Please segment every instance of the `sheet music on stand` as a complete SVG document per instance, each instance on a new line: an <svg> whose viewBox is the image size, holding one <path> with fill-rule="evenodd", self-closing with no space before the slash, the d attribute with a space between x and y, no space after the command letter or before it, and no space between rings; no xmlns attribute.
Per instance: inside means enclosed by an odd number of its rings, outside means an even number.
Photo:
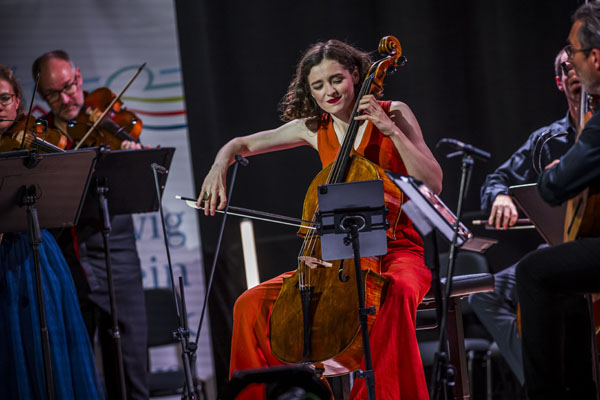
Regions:
<svg viewBox="0 0 600 400"><path fill-rule="evenodd" d="M387 174L390 178L404 193L410 200L405 203L402 208L411 219L416 228L422 235L426 235L435 228L447 240L451 242L454 236L453 227L456 221L456 216L445 204L441 199L424 184L413 177L395 173L387 172ZM498 242L496 239L477 237L460 221L456 245L459 249L482 253Z"/></svg>

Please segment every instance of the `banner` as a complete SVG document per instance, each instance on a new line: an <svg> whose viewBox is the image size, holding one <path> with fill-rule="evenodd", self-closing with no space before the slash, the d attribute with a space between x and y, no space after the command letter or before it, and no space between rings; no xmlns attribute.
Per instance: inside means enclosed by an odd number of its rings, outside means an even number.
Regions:
<svg viewBox="0 0 600 400"><path fill-rule="evenodd" d="M50 50L62 49L68 52L76 66L81 70L84 90L91 91L99 87L107 87L118 94L141 64L147 63L141 74L122 97L123 104L143 121L143 130L139 140L145 145L176 148L163 197L166 227L175 276L183 276L192 341L194 340L204 297L204 278L197 216L196 211L175 199L174 195L194 196L194 191L178 48L174 6L172 2L159 0L115 1L79 1L75 0L43 1L5 1L0 5L5 35L0 46L0 63L10 66L15 72L23 89L25 105L29 105L33 88L31 65L38 56ZM167 259L159 213L134 215L138 253L142 264L144 288L170 287ZM200 380L212 382L214 374L208 322L209 318L205 316L197 352L197 372ZM177 345L152 350L150 357L152 370L167 370L180 368L181 358ZM48 111L48 106L37 96L33 114L40 115ZM215 392L209 383L208 392Z"/></svg>

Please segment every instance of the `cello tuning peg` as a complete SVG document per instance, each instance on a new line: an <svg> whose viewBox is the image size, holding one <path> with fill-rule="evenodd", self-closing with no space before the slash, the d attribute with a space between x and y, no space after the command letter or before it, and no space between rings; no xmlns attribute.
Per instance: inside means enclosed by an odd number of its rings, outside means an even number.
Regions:
<svg viewBox="0 0 600 400"><path fill-rule="evenodd" d="M398 67L399 66L404 66L407 62L407 58L404 56L400 56L397 62Z"/></svg>

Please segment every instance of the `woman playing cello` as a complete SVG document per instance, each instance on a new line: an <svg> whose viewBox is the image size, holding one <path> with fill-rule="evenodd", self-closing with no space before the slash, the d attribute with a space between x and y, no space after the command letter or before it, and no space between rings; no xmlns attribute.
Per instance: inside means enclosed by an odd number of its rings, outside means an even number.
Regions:
<svg viewBox="0 0 600 400"><path fill-rule="evenodd" d="M354 118L361 122L354 145L355 152L385 169L414 176L424 182L436 193L441 192L442 171L424 141L417 121L407 104L394 101L378 101L373 94L357 98L358 91L369 67L370 60L367 54L343 42L331 40L324 43L318 43L309 48L299 62L296 74L282 103L282 119L289 122L277 128L235 138L220 149L212 166L202 185L199 203L207 208L204 213L214 215L216 209L223 209L227 202L225 187L226 172L236 153L246 156L306 145L312 146L319 154L324 167L335 159L357 101L359 114ZM381 399L427 399L428 395L415 333L416 308L430 287L431 273L424 264L422 243L408 218L402 217L395 231L395 239L388 241L388 254L379 258L380 273L389 279L386 299L372 328L370 336L377 395ZM283 277L290 276L292 271L265 282L241 295L234 308L234 320L230 372L283 364L271 353L268 330L270 312L281 288ZM351 394L351 398L366 398L367 394L363 380L357 380ZM249 388L243 393L249 398L260 398L264 395Z"/></svg>

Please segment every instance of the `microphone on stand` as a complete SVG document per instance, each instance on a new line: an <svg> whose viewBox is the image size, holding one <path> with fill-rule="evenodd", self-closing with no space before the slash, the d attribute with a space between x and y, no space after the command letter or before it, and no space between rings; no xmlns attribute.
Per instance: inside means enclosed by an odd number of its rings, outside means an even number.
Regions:
<svg viewBox="0 0 600 400"><path fill-rule="evenodd" d="M443 138L437 143L436 148L443 144L444 144L454 149L468 154L482 161L488 161L491 157L490 153L455 139L449 138Z"/></svg>

